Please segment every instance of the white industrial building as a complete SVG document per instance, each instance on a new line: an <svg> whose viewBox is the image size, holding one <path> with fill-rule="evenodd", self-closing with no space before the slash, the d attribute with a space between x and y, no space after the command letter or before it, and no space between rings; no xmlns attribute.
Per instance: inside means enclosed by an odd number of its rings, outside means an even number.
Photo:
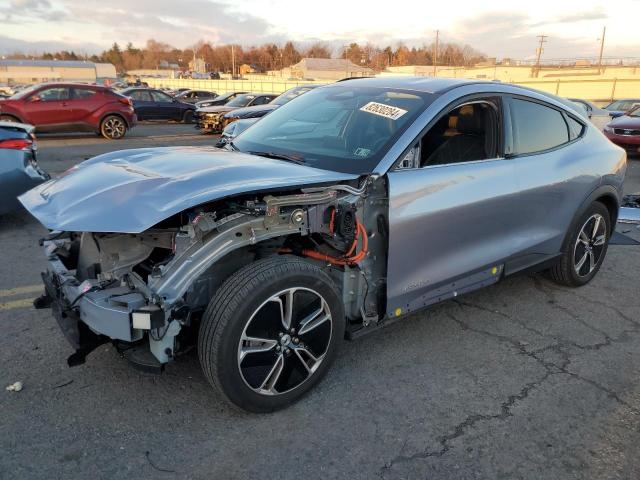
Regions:
<svg viewBox="0 0 640 480"><path fill-rule="evenodd" d="M0 83L12 85L17 84L30 84L51 81L72 81L94 83L108 83L118 80L115 68L112 64L104 63L96 63L84 61L6 60L0 60Z"/></svg>

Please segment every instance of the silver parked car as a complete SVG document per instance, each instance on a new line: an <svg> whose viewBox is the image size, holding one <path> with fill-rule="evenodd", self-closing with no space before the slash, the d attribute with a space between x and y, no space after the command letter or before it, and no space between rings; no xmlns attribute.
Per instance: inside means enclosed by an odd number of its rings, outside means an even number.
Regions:
<svg viewBox="0 0 640 480"><path fill-rule="evenodd" d="M418 78L354 79L315 89L265 116L224 148L150 148L109 153L86 161L62 177L20 197L25 207L53 233L43 242L49 266L43 277L47 293L36 301L37 307L49 306L76 350L68 363L81 363L93 347L110 340L134 363L160 367L196 345L204 373L214 388L233 404L250 411L270 411L288 405L310 389L326 373L344 336L352 339L428 306L495 283L507 276L530 269L547 269L556 282L575 287L588 283L601 267L618 213L626 164L625 152L608 141L569 102L548 94L500 83Z"/></svg>
<svg viewBox="0 0 640 480"><path fill-rule="evenodd" d="M39 168L37 163L36 154L37 150L34 126L20 123L0 121L0 215L8 213L20 207L17 197L35 186L40 184L49 179L49 175Z"/></svg>
<svg viewBox="0 0 640 480"><path fill-rule="evenodd" d="M603 131L605 126L611 121L611 118L608 111L598 107L597 105L587 100L575 98L570 98L569 100L576 105L599 130Z"/></svg>

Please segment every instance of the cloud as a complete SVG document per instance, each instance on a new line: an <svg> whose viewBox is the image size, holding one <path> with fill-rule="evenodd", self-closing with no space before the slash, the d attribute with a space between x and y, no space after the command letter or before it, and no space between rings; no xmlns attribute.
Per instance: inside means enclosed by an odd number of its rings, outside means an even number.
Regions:
<svg viewBox="0 0 640 480"><path fill-rule="evenodd" d="M24 53L28 55L38 55L44 52L52 52L65 50L68 51L73 51L78 54L85 54L90 55L99 53L103 50L103 46L90 42L58 41L26 41L2 35L0 35L0 55L7 55L15 53Z"/></svg>
<svg viewBox="0 0 640 480"><path fill-rule="evenodd" d="M585 21L598 20L604 19L608 18L608 14L604 10L603 8L597 8L590 11L562 15L556 18L555 23L569 23Z"/></svg>

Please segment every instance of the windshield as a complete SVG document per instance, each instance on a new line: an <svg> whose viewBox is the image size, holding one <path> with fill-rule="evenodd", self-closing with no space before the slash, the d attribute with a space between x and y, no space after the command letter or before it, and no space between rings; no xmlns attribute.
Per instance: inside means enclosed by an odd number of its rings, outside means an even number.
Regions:
<svg viewBox="0 0 640 480"><path fill-rule="evenodd" d="M315 87L295 87L283 93L277 97L270 103L276 105L281 106L287 103L291 100L304 93L308 91Z"/></svg>
<svg viewBox="0 0 640 480"><path fill-rule="evenodd" d="M357 174L371 172L385 153L402 133L433 99L433 94L378 88L338 85L329 87L314 89L272 112L254 125L235 140L234 145L241 151L266 153L295 158L312 167Z"/></svg>
<svg viewBox="0 0 640 480"><path fill-rule="evenodd" d="M637 106L626 114L629 116L632 117L640 117L640 106Z"/></svg>
<svg viewBox="0 0 640 480"><path fill-rule="evenodd" d="M249 102L255 98L255 95L251 95L245 94L244 95L240 95L226 104L226 106L235 107L241 107L246 106Z"/></svg>
<svg viewBox="0 0 640 480"><path fill-rule="evenodd" d="M37 84L23 89L13 95L9 97L9 99L14 100L24 98L28 96L42 86L42 84Z"/></svg>
<svg viewBox="0 0 640 480"><path fill-rule="evenodd" d="M616 101L605 107L603 107L607 110L616 111L624 111L628 110L638 103L639 102L635 101L629 100L631 101Z"/></svg>

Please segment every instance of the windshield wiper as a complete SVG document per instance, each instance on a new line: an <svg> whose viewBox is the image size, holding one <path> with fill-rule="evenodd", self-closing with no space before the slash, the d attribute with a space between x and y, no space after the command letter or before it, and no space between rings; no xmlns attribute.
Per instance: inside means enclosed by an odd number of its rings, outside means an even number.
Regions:
<svg viewBox="0 0 640 480"><path fill-rule="evenodd" d="M296 155L291 155L281 154L273 152L249 151L247 153L268 158L275 159L283 160L287 161L301 165L305 163L304 158L300 156Z"/></svg>
<svg viewBox="0 0 640 480"><path fill-rule="evenodd" d="M237 151L239 150L238 147L236 147L233 141L234 140L231 140L225 143L225 147L228 146L231 148L229 149L233 151Z"/></svg>

